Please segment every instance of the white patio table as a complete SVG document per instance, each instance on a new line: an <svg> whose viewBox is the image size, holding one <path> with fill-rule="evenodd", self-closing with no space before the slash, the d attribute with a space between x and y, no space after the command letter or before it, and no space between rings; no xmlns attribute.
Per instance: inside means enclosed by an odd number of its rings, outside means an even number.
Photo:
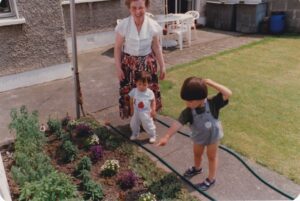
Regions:
<svg viewBox="0 0 300 201"><path fill-rule="evenodd" d="M190 15L185 14L181 14L177 13L179 14L174 14L160 15L156 15L154 16L154 20L155 20L164 28L166 24L176 22L178 23L180 21L191 20L194 18ZM177 44L176 40L175 40L166 39L162 40L162 46L165 47L172 47L177 45ZM188 25L188 30L191 31L191 27L192 26ZM191 33L187 33L189 34Z"/></svg>

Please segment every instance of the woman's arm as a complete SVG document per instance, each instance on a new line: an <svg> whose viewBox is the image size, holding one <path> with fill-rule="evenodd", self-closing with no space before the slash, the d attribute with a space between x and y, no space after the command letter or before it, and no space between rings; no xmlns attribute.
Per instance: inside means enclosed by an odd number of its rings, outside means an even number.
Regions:
<svg viewBox="0 0 300 201"><path fill-rule="evenodd" d="M152 48L154 52L158 62L160 69L160 78L162 81L165 77L166 72L165 65L164 61L161 47L159 39L159 36L157 35L153 37L152 46Z"/></svg>
<svg viewBox="0 0 300 201"><path fill-rule="evenodd" d="M205 82L207 86L209 86L215 89L220 92L223 96L223 100L228 100L231 95L232 95L232 91L228 88L210 79L204 79Z"/></svg>
<svg viewBox="0 0 300 201"><path fill-rule="evenodd" d="M123 80L125 78L123 72L121 68L121 57L122 49L124 41L124 37L122 36L117 32L116 31L116 35L114 49L114 54L115 64L117 72L117 75L119 80Z"/></svg>
<svg viewBox="0 0 300 201"><path fill-rule="evenodd" d="M130 115L131 117L134 113L134 108L133 99L134 98L130 97Z"/></svg>

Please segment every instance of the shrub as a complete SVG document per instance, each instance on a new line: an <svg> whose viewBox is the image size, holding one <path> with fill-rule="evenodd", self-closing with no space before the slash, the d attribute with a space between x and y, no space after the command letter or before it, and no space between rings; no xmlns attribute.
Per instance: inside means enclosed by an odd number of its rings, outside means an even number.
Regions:
<svg viewBox="0 0 300 201"><path fill-rule="evenodd" d="M60 132L61 128L61 122L57 119L53 119L49 118L47 122L48 128L48 130L52 133L56 134L56 133Z"/></svg>
<svg viewBox="0 0 300 201"><path fill-rule="evenodd" d="M109 160L105 161L104 165L101 166L101 175L109 177L115 175L118 171L120 167L119 165L119 161L117 160Z"/></svg>
<svg viewBox="0 0 300 201"><path fill-rule="evenodd" d="M99 138L101 142L105 142L110 136L110 134L107 128L102 126L99 126L101 127L97 127L95 130L95 133Z"/></svg>
<svg viewBox="0 0 300 201"><path fill-rule="evenodd" d="M62 160L67 163L72 161L76 158L77 154L77 148L73 145L71 141L68 140L64 142L63 143L61 147L62 151Z"/></svg>
<svg viewBox="0 0 300 201"><path fill-rule="evenodd" d="M74 198L79 195L77 195L76 187L70 182L70 178L65 175L64 174L53 171L52 173L44 177L42 177L38 180L34 182L29 183L25 183L24 187L21 189L21 193L19 199L20 200L54 200L62 200L70 198Z"/></svg>
<svg viewBox="0 0 300 201"><path fill-rule="evenodd" d="M149 189L153 194L154 192L159 200L169 198L176 198L178 192L180 192L181 188L181 184L174 173L170 173L165 176L160 180L156 182L149 186Z"/></svg>
<svg viewBox="0 0 300 201"><path fill-rule="evenodd" d="M138 200L139 201L156 201L156 196L153 194L149 192L147 193L141 194L141 195Z"/></svg>
<svg viewBox="0 0 300 201"><path fill-rule="evenodd" d="M70 120L67 125L67 130L70 131L74 130L79 123L75 120Z"/></svg>
<svg viewBox="0 0 300 201"><path fill-rule="evenodd" d="M84 196L85 200L89 200L98 201L103 199L104 198L104 194L102 188L102 186L98 184L91 180L89 180L83 184L84 192L85 190Z"/></svg>
<svg viewBox="0 0 300 201"><path fill-rule="evenodd" d="M14 130L16 131L16 135L15 150L20 152L29 151L25 153L31 154L29 153L33 152L40 152L42 149L45 139L44 133L42 133L39 129L38 115L37 111L35 111L30 114L27 110L25 106L21 106L19 113L16 109L11 110L11 117L12 121L9 125L10 130Z"/></svg>
<svg viewBox="0 0 300 201"><path fill-rule="evenodd" d="M122 189L124 190L133 188L134 187L137 180L137 176L130 170L129 171L121 173L118 178L117 181L117 182L121 188Z"/></svg>
<svg viewBox="0 0 300 201"><path fill-rule="evenodd" d="M83 182L81 183L85 183L91 179L90 172L87 170L84 170L80 171L81 172L77 175L77 179L78 178Z"/></svg>
<svg viewBox="0 0 300 201"><path fill-rule="evenodd" d="M92 127L91 129L90 125L83 123L79 123L81 124L76 125L75 131L78 137L87 137L91 135L92 135Z"/></svg>
<svg viewBox="0 0 300 201"><path fill-rule="evenodd" d="M53 171L54 170L52 166L51 165L49 157L44 154L43 152L37 153L32 153L29 155L25 153L17 152L15 154L15 165L17 166L13 166L11 170L14 180L21 186L23 186L25 182L30 182L38 180L42 177L47 175Z"/></svg>
<svg viewBox="0 0 300 201"><path fill-rule="evenodd" d="M101 145L95 145L90 148L91 153L91 157L90 155L92 161L95 162L100 161L103 156L104 151Z"/></svg>
<svg viewBox="0 0 300 201"><path fill-rule="evenodd" d="M78 164L75 171L78 175L82 170L86 170L90 171L92 165L91 162L90 158L86 156L84 156Z"/></svg>
<svg viewBox="0 0 300 201"><path fill-rule="evenodd" d="M61 123L62 127L66 127L69 123L71 121L71 117L67 114L61 121Z"/></svg>

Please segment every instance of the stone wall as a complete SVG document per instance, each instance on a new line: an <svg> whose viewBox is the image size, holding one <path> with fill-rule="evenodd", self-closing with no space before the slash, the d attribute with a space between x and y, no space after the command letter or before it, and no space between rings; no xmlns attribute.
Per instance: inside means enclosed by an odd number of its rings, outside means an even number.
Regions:
<svg viewBox="0 0 300 201"><path fill-rule="evenodd" d="M268 0L269 4L269 15L270 15L272 11L285 11L286 13L286 20L287 30L291 32L296 32L300 33L300 0Z"/></svg>
<svg viewBox="0 0 300 201"><path fill-rule="evenodd" d="M25 18L26 24L18 25L0 26L0 42L1 46L0 51L0 76L16 73L63 63L70 62L67 53L67 46L65 38L65 31L61 5L59 0L18 0L17 4L20 16Z"/></svg>
<svg viewBox="0 0 300 201"><path fill-rule="evenodd" d="M108 0L110 1L95 2L76 4L76 29L78 32L85 33L99 31L105 31L112 30L116 25L116 20L124 18L128 16L129 14L127 7L125 5L125 0ZM154 14L163 13L163 0L152 0L150 3L150 7L148 11ZM69 5L63 5L64 19L67 33L70 34L70 10Z"/></svg>

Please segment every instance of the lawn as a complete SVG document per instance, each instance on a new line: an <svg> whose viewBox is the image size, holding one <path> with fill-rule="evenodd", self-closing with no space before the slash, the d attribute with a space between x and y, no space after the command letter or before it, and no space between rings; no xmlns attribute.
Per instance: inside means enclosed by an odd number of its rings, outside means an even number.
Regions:
<svg viewBox="0 0 300 201"><path fill-rule="evenodd" d="M163 114L176 118L180 112L185 106L179 95L181 85L184 79L190 76L197 76L212 79L229 87L233 92L229 105L222 110L220 117L223 123L225 135L221 143L227 146L244 156L284 175L300 185L300 88L300 36L285 36L283 37L269 37L234 50L228 51L190 63L177 66L169 70L167 74L167 79L161 83L164 106ZM217 92L209 90L210 95Z"/></svg>

